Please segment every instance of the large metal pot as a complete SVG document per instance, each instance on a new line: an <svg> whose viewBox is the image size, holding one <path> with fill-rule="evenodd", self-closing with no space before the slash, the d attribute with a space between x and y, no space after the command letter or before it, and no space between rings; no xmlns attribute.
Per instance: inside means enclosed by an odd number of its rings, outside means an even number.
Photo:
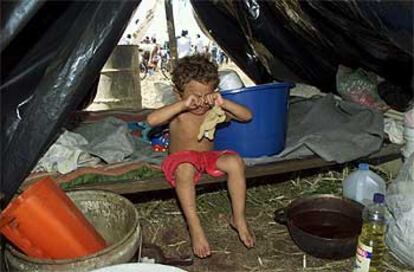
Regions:
<svg viewBox="0 0 414 272"><path fill-rule="evenodd" d="M334 259L344 259L354 256L357 244L358 237L360 233L362 225L362 212L363 206L356 202L332 195L314 195L295 200L291 204L284 208L275 211L275 220L279 223L287 225L290 234L295 243L305 252L311 255L319 258Z"/></svg>

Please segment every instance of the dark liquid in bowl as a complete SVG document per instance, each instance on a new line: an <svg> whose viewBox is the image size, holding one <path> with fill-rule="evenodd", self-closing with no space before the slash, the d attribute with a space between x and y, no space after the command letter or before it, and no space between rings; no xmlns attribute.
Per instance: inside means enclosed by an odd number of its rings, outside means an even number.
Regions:
<svg viewBox="0 0 414 272"><path fill-rule="evenodd" d="M351 217L341 213L326 211L310 211L308 212L300 213L295 215L292 219L292 223L299 228L304 231L310 234L325 238L333 239L337 239L350 238L359 235L362 226L362 222L360 219Z"/></svg>

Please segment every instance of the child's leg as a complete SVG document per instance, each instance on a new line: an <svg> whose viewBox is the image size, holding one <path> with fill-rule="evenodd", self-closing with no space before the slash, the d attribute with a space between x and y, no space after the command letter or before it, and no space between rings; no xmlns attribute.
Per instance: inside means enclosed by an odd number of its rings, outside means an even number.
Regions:
<svg viewBox="0 0 414 272"><path fill-rule="evenodd" d="M218 169L228 174L228 187L232 205L233 214L232 223L234 228L236 228L243 243L249 248L254 246L255 240L253 235L250 231L245 217L246 187L246 184L244 172L244 163L240 156L236 155L226 155L228 154L220 156L216 163L217 169Z"/></svg>
<svg viewBox="0 0 414 272"><path fill-rule="evenodd" d="M195 255L201 258L205 258L211 254L210 247L203 230L197 213L196 203L195 199L196 195L195 192L194 177L195 169L191 164L187 163L183 163L178 166L175 173L176 187L176 192L179 200L187 222L192 241L193 249Z"/></svg>

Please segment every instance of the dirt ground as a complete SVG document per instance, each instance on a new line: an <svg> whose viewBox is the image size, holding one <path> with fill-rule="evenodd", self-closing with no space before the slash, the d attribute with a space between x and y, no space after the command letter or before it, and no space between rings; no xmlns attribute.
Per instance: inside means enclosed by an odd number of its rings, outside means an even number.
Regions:
<svg viewBox="0 0 414 272"><path fill-rule="evenodd" d="M230 213L230 208L225 185L206 187L199 188L197 200L198 212L213 251L212 257L202 260L195 257L192 266L180 266L187 271L332 271L352 271L352 258L340 261L334 261L318 259L306 254L299 249L291 239L286 227L275 222L273 218L274 211L279 208L284 207L292 200L301 196L312 194L341 194L341 182L348 174L350 169L346 167L334 170L322 170L312 173L304 172L281 177L275 176L247 181L249 185L247 196L247 217L257 239L257 244L255 248L248 250L241 244L236 233L229 227L227 218ZM184 220L173 193L169 191L168 195L160 195L161 198L148 200L148 195L137 200L137 206L141 219L145 243L151 243L160 246L167 257L192 256L190 239L186 229ZM388 255L384 260L382 271L408 271L400 266ZM379 169L376 170L388 180L393 179Z"/></svg>

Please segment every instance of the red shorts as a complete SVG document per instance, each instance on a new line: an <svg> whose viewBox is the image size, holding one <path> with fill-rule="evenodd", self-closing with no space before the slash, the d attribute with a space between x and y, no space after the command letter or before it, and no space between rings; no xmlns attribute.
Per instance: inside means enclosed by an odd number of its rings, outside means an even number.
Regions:
<svg viewBox="0 0 414 272"><path fill-rule="evenodd" d="M168 182L171 186L175 187L176 184L175 179L175 171L178 166L183 163L188 163L192 164L196 171L194 177L194 185L200 180L202 173L206 173L210 175L215 177L224 175L225 174L216 168L216 162L219 157L223 155L230 154L228 155L237 154L236 152L229 150L224 150L222 151L182 151L174 153L168 156L163 162L161 167Z"/></svg>

